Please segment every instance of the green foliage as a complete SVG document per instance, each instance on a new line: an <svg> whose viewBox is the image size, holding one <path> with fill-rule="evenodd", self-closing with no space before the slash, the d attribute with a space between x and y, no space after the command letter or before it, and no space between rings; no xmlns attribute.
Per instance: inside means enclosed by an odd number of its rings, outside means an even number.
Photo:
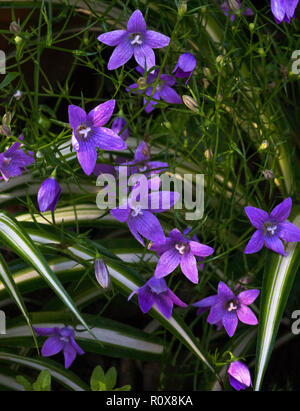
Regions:
<svg viewBox="0 0 300 411"><path fill-rule="evenodd" d="M99 365L97 366L96 366L92 374L90 382L92 392L93 391L128 391L132 388L128 385L119 388L115 388L115 386L117 382L117 372L115 368L116 367L111 367L105 374L104 371L100 365Z"/></svg>
<svg viewBox="0 0 300 411"><path fill-rule="evenodd" d="M0 337L0 388L19 389L10 383L20 371L15 367L24 367L24 375L16 379L27 390L50 391L51 377L66 390L90 390L79 373L63 369L59 355L50 360L38 356L37 346L42 346L43 339L34 340L32 325L70 324L75 327L77 340L94 359L91 387L92 391L129 390L129 385L116 389L117 371L113 366L105 373L99 364L99 357L159 362L157 389L221 389L229 362L242 358L256 375L255 389L281 387L276 375L269 375L264 385L263 377L277 345L284 343L287 351L292 337L285 305L289 302L289 312L298 308L299 300L295 292L293 303L289 298L295 277L299 288L299 247L292 248L290 261L262 252L249 256L242 254L253 230L244 212L244 206L251 205L269 211L285 197L292 196L294 209L300 204L299 139L300 122L299 75L292 73L292 52L300 49L299 20L277 25L271 15L269 2L256 8L251 1L243 1L254 10L254 17L237 16L233 22L223 14L215 1L131 0L125 2L86 0L78 7L74 2L46 1L24 4L24 12L19 19L19 2L11 1L8 8L1 1L0 12L7 15L7 21L18 21L20 32L14 33L3 27L0 32L7 56L7 73L0 81L1 116L11 113L10 136L0 135L0 154L13 144L23 131L24 135L23 149L35 152L35 162L23 176L0 182L0 246L0 303L8 318L8 334ZM173 210L158 216L167 234L174 226L183 231L189 225L201 242L215 248L215 253L206 259L203 271L199 271L199 284L195 287L186 281L179 269L166 278L169 287L190 306L185 311L175 307L173 316L168 322L155 308L142 318L135 296L127 302L128 295L152 276L156 262L154 253L141 247L132 237L126 227L96 206L96 176L85 176L70 145L72 133L68 123L68 104L80 105L87 110L114 97L117 103L113 118L123 115L130 128L129 150L118 154L124 163L131 158L139 142L145 139L151 148L151 159L169 162L169 172L175 174L205 174L205 207L203 220L185 221L185 210ZM178 79L175 88L178 93L194 99L195 105L172 105L161 100L151 115L144 113L142 95L129 94L125 89L139 78L133 60L118 70L107 71L107 61L113 49L98 42L99 33L125 27L129 16L137 8L143 11L149 28L172 37L169 48L155 51L157 64L163 73L171 73L181 52L193 52L197 59L197 67L188 84ZM215 293L220 279L232 287L261 288L260 307L253 305L260 320L259 327L240 327L232 339L206 322L206 313L198 317L192 303ZM55 170L62 189L62 195L55 213L39 213L36 198L40 183ZM96 256L104 260L110 272L112 287L104 292L94 279L93 264ZM115 157L99 150L97 162L116 165ZM31 373L44 369L35 383L31 383ZM289 374L289 364L283 364L283 374ZM22 90L22 99L13 97L17 90ZM83 357L78 360L78 368L83 367Z"/></svg>
<svg viewBox="0 0 300 411"><path fill-rule="evenodd" d="M25 391L51 391L51 375L49 371L45 369L46 370L42 370L37 379L34 383L31 384L25 377L21 376L17 376L16 378L17 382L18 382L24 387Z"/></svg>

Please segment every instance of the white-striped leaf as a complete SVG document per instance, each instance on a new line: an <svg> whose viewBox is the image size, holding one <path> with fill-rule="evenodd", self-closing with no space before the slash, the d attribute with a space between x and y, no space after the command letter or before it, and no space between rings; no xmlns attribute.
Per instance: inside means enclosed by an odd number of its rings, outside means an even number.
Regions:
<svg viewBox="0 0 300 411"><path fill-rule="evenodd" d="M296 273L300 263L300 247L299 243L290 243L287 247L288 256L284 257L274 253L268 252L267 260L265 266L265 270L261 298L261 302L259 326L256 359L256 375L254 388L256 391L260 390L265 372L270 358L277 334L280 322L293 284ZM293 223L300 227L300 216L299 214Z"/></svg>
<svg viewBox="0 0 300 411"><path fill-rule="evenodd" d="M89 328L74 304L70 297L48 265L42 254L40 252L35 246L30 238L13 218L2 212L0 214L0 236L1 240L19 255L23 259L33 266L40 274L59 297L78 319L85 328L89 330Z"/></svg>

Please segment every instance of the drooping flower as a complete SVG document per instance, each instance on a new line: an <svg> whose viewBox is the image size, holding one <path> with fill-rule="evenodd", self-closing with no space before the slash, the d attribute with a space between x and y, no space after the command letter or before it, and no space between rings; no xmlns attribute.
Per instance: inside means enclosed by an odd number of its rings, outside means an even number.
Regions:
<svg viewBox="0 0 300 411"><path fill-rule="evenodd" d="M0 180L4 179L7 183L10 177L14 177L19 176L26 170L26 166L31 165L34 161L33 153L28 151L28 155L20 148L22 144L16 141L8 150L0 154L0 170L2 177L0 177ZM24 137L22 133L18 139L22 141Z"/></svg>
<svg viewBox="0 0 300 411"><path fill-rule="evenodd" d="M155 66L155 56L153 49L165 47L170 43L170 38L155 31L147 30L145 21L143 15L140 10L136 10L131 16L127 24L127 30L115 30L107 33L101 34L98 38L99 41L109 46L116 46L108 62L108 69L113 70L123 65L130 60L133 55L134 55L136 62L144 69L146 63L146 70L148 70Z"/></svg>
<svg viewBox="0 0 300 411"><path fill-rule="evenodd" d="M171 208L178 200L180 196L178 192L160 191L149 193L145 198L138 199L139 204L129 196L129 199L120 207L110 210L111 215L121 222L126 222L130 231L137 240L144 246L145 246L142 236L151 241L155 242L164 243L165 237L163 230L159 221L153 213L159 213ZM148 182L147 180L147 191L148 189Z"/></svg>
<svg viewBox="0 0 300 411"><path fill-rule="evenodd" d="M247 366L241 362L240 361L236 361L231 363L228 369L228 373L229 381L233 388L238 391L245 389L251 386L252 386L252 384L250 372Z"/></svg>
<svg viewBox="0 0 300 411"><path fill-rule="evenodd" d="M287 220L291 210L292 204L291 198L287 198L273 209L270 215L263 210L253 207L245 207L245 211L252 225L257 229L251 238L244 251L245 254L251 254L260 251L264 245L273 251L284 256L287 255L284 250L284 246L281 239L287 242L296 242L300 241L300 229L296 226L288 221Z"/></svg>
<svg viewBox="0 0 300 411"><path fill-rule="evenodd" d="M208 323L213 324L217 324L221 321L226 331L231 338L234 334L238 324L238 319L242 322L249 325L256 325L258 321L255 315L248 306L253 303L258 296L260 292L259 290L255 289L243 291L236 296L225 283L221 281L218 287L218 294L208 297L193 304L193 306L198 307L198 315L210 307L210 311L207 320Z"/></svg>
<svg viewBox="0 0 300 411"><path fill-rule="evenodd" d="M235 16L240 13L240 14L248 16L252 16L253 15L253 11L249 8L243 7L240 0L225 0L220 6L221 9L227 17L229 14L232 21L236 20L235 19Z"/></svg>
<svg viewBox="0 0 300 411"><path fill-rule="evenodd" d="M134 294L138 293L138 299L139 305L143 313L147 313L152 307L155 303L159 310L165 317L169 319L171 317L174 304L181 307L187 307L187 305L183 302L168 288L166 283L164 279L159 279L152 277L140 288L132 293L128 298L129 301Z"/></svg>
<svg viewBox="0 0 300 411"><path fill-rule="evenodd" d="M154 242L151 246L151 250L157 252L160 258L155 271L155 277L160 278L164 277L172 272L180 265L183 274L193 283L197 284L199 280L198 275L198 271L196 257L206 257L210 255L214 252L214 249L206 245L201 244L198 242L189 240L188 238L184 237L178 229L173 229L169 234L169 236L164 243Z"/></svg>
<svg viewBox="0 0 300 411"><path fill-rule="evenodd" d="M96 259L95 264L95 274L97 281L102 288L105 289L109 288L110 284L110 278L108 270L106 265L103 260L99 259Z"/></svg>
<svg viewBox="0 0 300 411"><path fill-rule="evenodd" d="M172 104L182 104L182 99L178 94L172 87L175 83L175 79L171 75L161 74L159 83L156 88L152 97L154 99L158 101L150 100L147 104L147 100L144 96L144 104L146 113L152 112L160 99ZM127 88L126 91L131 92L143 94L145 92L148 97L151 96L154 87L150 85L156 81L159 73L159 69L156 69L153 73L149 73L147 77L147 86L144 92L140 89L138 83L134 83ZM143 77L144 71L140 67L136 67L136 69Z"/></svg>
<svg viewBox="0 0 300 411"><path fill-rule="evenodd" d="M185 84L187 84L196 66L196 59L194 55L190 53L185 53L181 55L180 55L176 65L172 73L175 73L175 76L179 78L187 78Z"/></svg>
<svg viewBox="0 0 300 411"><path fill-rule="evenodd" d="M295 11L298 4L299 0L271 0L271 9L274 16L277 24L281 23L283 21L290 23L291 18L295 18Z"/></svg>
<svg viewBox="0 0 300 411"><path fill-rule="evenodd" d="M114 151L122 150L126 148L126 144L120 136L110 129L103 126L108 122L112 115L115 105L115 100L110 100L97 106L87 114L82 108L74 105L69 105L69 119L70 125L73 130L72 141L73 149L76 151L78 160L86 175L90 175L95 168L97 157L97 147L103 150Z"/></svg>
<svg viewBox="0 0 300 411"><path fill-rule="evenodd" d="M121 131L127 124L124 118L123 118L119 116L113 121L111 129L117 134L125 141L128 139L129 135L129 130L127 126L124 131L120 134Z"/></svg>
<svg viewBox="0 0 300 411"><path fill-rule="evenodd" d="M138 146L135 152L134 160L120 165L124 165L125 164L130 166L130 170L131 174L142 173L148 176L161 173L164 170L168 168L168 163L164 162L156 161L150 161L150 148L144 140Z"/></svg>
<svg viewBox="0 0 300 411"><path fill-rule="evenodd" d="M61 194L61 188L55 177L52 176L44 180L38 192L38 203L40 211L43 212L49 210L53 213L55 209L58 201Z"/></svg>
<svg viewBox="0 0 300 411"><path fill-rule="evenodd" d="M75 359L77 354L81 355L85 353L78 345L75 340L74 335L74 331L72 327L69 326L60 328L58 327L48 328L44 328L34 327L35 333L39 336L46 336L50 337L45 341L41 351L42 356L47 357L52 356L62 351L63 351L65 362L65 368L69 368Z"/></svg>

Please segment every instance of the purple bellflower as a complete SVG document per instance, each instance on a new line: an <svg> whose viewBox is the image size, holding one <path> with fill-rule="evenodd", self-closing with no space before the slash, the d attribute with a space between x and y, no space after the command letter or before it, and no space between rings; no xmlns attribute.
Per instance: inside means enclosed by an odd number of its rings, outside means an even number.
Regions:
<svg viewBox="0 0 300 411"><path fill-rule="evenodd" d="M78 345L75 341L73 328L69 326L61 328L56 327L50 328L42 328L34 327L35 333L39 336L46 336L50 337L45 341L41 351L42 356L47 357L52 356L62 351L63 351L65 362L65 368L69 368L75 359L77 354L81 355L85 353Z"/></svg>
<svg viewBox="0 0 300 411"><path fill-rule="evenodd" d="M241 362L240 361L236 361L231 363L228 369L228 373L229 381L231 385L235 390L239 391L247 388L251 386L252 388L252 384L250 372L247 366Z"/></svg>
<svg viewBox="0 0 300 411"><path fill-rule="evenodd" d="M291 18L295 18L295 11L298 4L299 0L271 0L271 9L274 16L277 24L281 23L283 21L290 23Z"/></svg>
<svg viewBox="0 0 300 411"><path fill-rule="evenodd" d="M108 122L112 115L115 105L115 100L110 100L97 106L87 114L82 108L74 105L69 105L69 119L70 125L73 130L72 141L73 148L77 153L78 160L86 175L90 175L95 168L97 157L97 147L103 150L114 151L122 150L126 148L126 144L120 136L110 129L102 126Z"/></svg>
<svg viewBox="0 0 300 411"><path fill-rule="evenodd" d="M230 15L231 20L234 21L235 19L236 14L240 13L243 15L247 16L251 16L253 15L253 11L249 8L242 7L241 1L239 0L225 0L220 6L221 9L226 16Z"/></svg>
<svg viewBox="0 0 300 411"><path fill-rule="evenodd" d="M43 212L49 210L53 213L55 209L58 201L61 194L61 188L55 177L52 176L48 178L42 183L38 193L38 203L40 211Z"/></svg>
<svg viewBox="0 0 300 411"><path fill-rule="evenodd" d="M115 30L107 33L101 34L98 38L99 41L109 46L116 46L108 62L108 69L113 70L118 68L130 60L133 55L134 55L136 62L144 69L146 64L146 70L148 70L155 66L155 56L153 49L165 47L170 43L170 38L155 31L147 30L145 21L143 15L140 10L136 10L131 16L127 24L127 30Z"/></svg>
<svg viewBox="0 0 300 411"><path fill-rule="evenodd" d="M117 134L125 141L128 139L129 135L129 130L127 126L124 131L120 134L121 131L127 124L124 118L123 118L119 116L115 119L114 120L111 127L112 131L113 131Z"/></svg>
<svg viewBox="0 0 300 411"><path fill-rule="evenodd" d="M199 280L198 275L197 261L195 257L206 257L210 255L214 252L214 249L208 246L195 241L192 241L182 235L178 229L173 229L169 234L169 236L164 243L154 242L151 245L151 250L157 252L160 258L155 271L155 277L161 278L171 273L180 265L183 274L193 283L197 284Z"/></svg>
<svg viewBox="0 0 300 411"><path fill-rule="evenodd" d="M260 291L256 289L248 290L242 292L236 296L224 282L220 282L218 286L218 294L208 297L193 304L193 306L198 307L198 315L210 307L210 311L207 319L207 323L219 325L221 321L226 331L231 338L234 334L238 324L238 319L242 322L249 325L256 325L258 321L255 315L248 306L253 303L258 296Z"/></svg>
<svg viewBox="0 0 300 411"><path fill-rule="evenodd" d="M152 307L155 303L159 310L165 317L169 319L171 317L174 304L181 307L187 307L187 305L183 302L168 288L166 283L164 279L159 279L152 277L140 288L132 293L128 298L129 301L134 294L138 293L138 302L141 309L143 313L147 313Z"/></svg>
<svg viewBox="0 0 300 411"><path fill-rule="evenodd" d="M159 82L152 97L157 101L151 100L147 103L147 100L144 96L144 104L146 113L151 113L160 99L172 104L182 104L182 99L178 94L172 87L175 83L175 79L171 75L161 74ZM147 77L147 83L148 87L145 89L145 93L148 97L151 96L154 87L150 85L156 81L159 73L159 69L156 69L153 73L149 73ZM126 91L131 92L137 93L144 94L143 90L140 89L138 84L134 83L127 88ZM139 66L135 69L144 77L144 71Z"/></svg>
<svg viewBox="0 0 300 411"><path fill-rule="evenodd" d="M185 53L181 55L180 56L174 69L172 73L175 73L175 76L179 78L187 78L185 84L187 84L196 66L196 59L194 55L190 53Z"/></svg>
<svg viewBox="0 0 300 411"><path fill-rule="evenodd" d="M14 177L19 176L26 170L26 166L30 165L34 162L33 153L28 151L28 155L20 148L22 144L19 142L15 142L8 150L0 154L0 170L2 177L0 177L0 180L4 179L7 183L10 177ZM24 137L22 133L19 137L19 140L23 140Z"/></svg>
<svg viewBox="0 0 300 411"><path fill-rule="evenodd" d="M163 243L165 242L165 236L160 223L154 213L158 213L163 212L172 207L178 200L180 196L179 192L157 191L147 195L147 198L144 198L146 204L146 208L142 208L142 205L137 205L130 197L125 204L120 207L115 208L110 211L111 215L121 222L126 222L130 231L137 240L144 246L145 246L144 242L141 236L145 237L148 240ZM143 203L143 198L138 202Z"/></svg>
<svg viewBox="0 0 300 411"><path fill-rule="evenodd" d="M273 209L270 215L263 210L253 207L245 207L245 211L252 225L257 229L251 238L244 251L245 254L251 254L260 251L264 245L273 251L284 256L287 255L284 250L284 246L281 239L287 242L296 242L300 241L300 229L296 226L288 221L287 220L291 210L292 204L291 198L287 198Z"/></svg>

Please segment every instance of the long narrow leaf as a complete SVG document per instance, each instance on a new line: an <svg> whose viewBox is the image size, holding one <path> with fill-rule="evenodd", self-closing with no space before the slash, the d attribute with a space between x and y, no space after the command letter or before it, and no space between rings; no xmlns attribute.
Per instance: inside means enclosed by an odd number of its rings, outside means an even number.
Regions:
<svg viewBox="0 0 300 411"><path fill-rule="evenodd" d="M50 373L53 378L64 386L71 390L78 391L88 391L89 389L83 381L70 371L66 370L61 366L55 362L51 360L43 358L44 359L36 359L28 358L2 351L0 353L0 362L6 362L12 364L18 364L24 367L31 368L40 371L48 369Z"/></svg>
<svg viewBox="0 0 300 411"><path fill-rule="evenodd" d="M36 269L54 291L78 319L85 328L90 329L72 301L70 297L48 265L46 261L27 234L22 229L16 221L1 211L0 216L0 238L13 250Z"/></svg>
<svg viewBox="0 0 300 411"><path fill-rule="evenodd" d="M36 346L38 347L37 339L36 338L32 325L28 311L21 295L15 283L4 259L0 252L0 278L4 285L6 289L18 307L25 318L35 342Z"/></svg>
<svg viewBox="0 0 300 411"><path fill-rule="evenodd" d="M161 340L146 333L134 327L123 324L112 320L101 318L97 316L85 315L85 318L91 326L94 334L97 338L97 342L79 323L72 323L75 329L75 334L76 340L84 351L120 358L128 358L144 360L156 360L160 358L164 350ZM33 347L29 329L22 319L13 322L8 325L6 335L1 336L0 342L0 346L10 347L14 346L19 347ZM49 312L33 313L32 318L33 324L37 327L45 328L55 326L62 327L66 324L70 324L70 318L65 312ZM42 338L38 339L41 343ZM101 346L98 341L102 342Z"/></svg>
<svg viewBox="0 0 300 411"><path fill-rule="evenodd" d="M260 390L265 372L270 358L277 334L280 322L291 290L298 267L300 263L300 245L296 243L290 243L287 248L288 256L285 257L269 252L268 256L268 260L265 265L265 269L261 299L260 317L257 347L256 375L254 388L257 392ZM299 214L293 223L300 227L300 216Z"/></svg>

